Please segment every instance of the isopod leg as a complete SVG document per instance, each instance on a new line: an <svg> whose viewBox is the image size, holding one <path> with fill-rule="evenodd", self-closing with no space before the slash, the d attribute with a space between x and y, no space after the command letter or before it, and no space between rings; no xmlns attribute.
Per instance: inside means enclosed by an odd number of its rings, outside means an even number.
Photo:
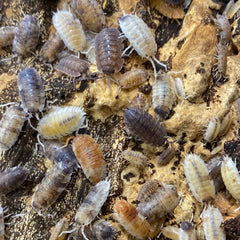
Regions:
<svg viewBox="0 0 240 240"><path fill-rule="evenodd" d="M122 53L121 56L124 56L127 51L131 48L132 48L132 47L131 43ZM129 56L132 52L132 51L135 49L131 50L129 54L126 56Z"/></svg>
<svg viewBox="0 0 240 240"><path fill-rule="evenodd" d="M154 76L156 80L157 74L156 67L154 62L153 59L149 58L148 59L151 63L153 67L154 72Z"/></svg>
<svg viewBox="0 0 240 240"><path fill-rule="evenodd" d="M153 55L153 60L157 63L165 68L165 71L167 71L167 65L162 63L154 56Z"/></svg>
<svg viewBox="0 0 240 240"><path fill-rule="evenodd" d="M84 231L84 227L86 226L82 226L81 229L82 236L83 236L85 240L89 240L85 234Z"/></svg>

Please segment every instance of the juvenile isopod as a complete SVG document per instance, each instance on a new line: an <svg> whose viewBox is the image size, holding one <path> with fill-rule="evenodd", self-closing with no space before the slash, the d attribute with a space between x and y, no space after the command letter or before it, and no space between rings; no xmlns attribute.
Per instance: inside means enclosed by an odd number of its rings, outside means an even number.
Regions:
<svg viewBox="0 0 240 240"><path fill-rule="evenodd" d="M65 45L57 31L55 33L51 35L49 39L45 42L40 51L40 57L47 62L51 63L52 62L57 58L59 53L63 50Z"/></svg>
<svg viewBox="0 0 240 240"><path fill-rule="evenodd" d="M160 118L161 122L162 121L167 118L173 105L175 104L176 100L175 94L174 91L173 79L172 78L169 74L164 73L162 74L158 74L153 84L152 97L152 105L154 109L155 113L157 113Z"/></svg>
<svg viewBox="0 0 240 240"><path fill-rule="evenodd" d="M182 104L183 102L186 97L184 86L182 81L181 78L176 78L175 81L175 88L174 88L176 96L177 96L178 99Z"/></svg>
<svg viewBox="0 0 240 240"><path fill-rule="evenodd" d="M152 222L160 218L170 212L174 210L178 204L180 200L180 199L177 192L175 187L173 185L169 185L165 184L160 181L153 179L148 182L143 186L139 192L138 197L139 205L138 203L137 211L142 215L150 222Z"/></svg>
<svg viewBox="0 0 240 240"><path fill-rule="evenodd" d="M4 240L5 232L4 218L4 214L2 213L4 213L3 209L1 205L1 202L0 205L0 240Z"/></svg>
<svg viewBox="0 0 240 240"><path fill-rule="evenodd" d="M55 107L51 112L46 115L40 120L38 124L37 129L40 135L44 137L46 139L57 139L70 134L82 127L84 126L85 116L85 114L84 110L80 107L72 106L68 106L66 107Z"/></svg>
<svg viewBox="0 0 240 240"><path fill-rule="evenodd" d="M125 200L117 200L114 205L114 210L115 216L120 224L126 229L128 233L129 233L133 236L139 239L143 239L148 237L150 230L150 225L142 215L138 213L138 212L134 206L129 203Z"/></svg>
<svg viewBox="0 0 240 240"><path fill-rule="evenodd" d="M13 51L17 53L17 54L21 56L25 56L29 53L33 51L36 47L37 46L40 34L40 25L38 19L35 17L30 15L26 15L19 24L16 31L13 41Z"/></svg>
<svg viewBox="0 0 240 240"><path fill-rule="evenodd" d="M24 110L20 107L16 106L12 106L7 109L5 113L4 113L0 122L0 150L4 152L12 147L15 143L16 142L21 131L24 123L26 119Z"/></svg>
<svg viewBox="0 0 240 240"><path fill-rule="evenodd" d="M16 32L18 28L10 26L5 26L7 27L1 27L0 30L0 47L4 47L10 45L12 45L13 40Z"/></svg>
<svg viewBox="0 0 240 240"><path fill-rule="evenodd" d="M35 68L25 68L18 74L18 78L17 82L20 94L21 101L24 111L30 113L35 114L38 112L42 112L43 109L45 104L45 94L43 82L41 77L38 73Z"/></svg>
<svg viewBox="0 0 240 240"><path fill-rule="evenodd" d="M100 4L95 0L72 0L72 4L76 13L84 27L85 27L89 30L95 32L100 32L103 27L104 27L105 23L105 16Z"/></svg>
<svg viewBox="0 0 240 240"><path fill-rule="evenodd" d="M106 163L104 159L104 157L99 145L95 142L95 140L88 135L84 134L85 135L78 135L78 136L74 138L72 146L76 157L80 164L83 171L85 175L92 183L96 183L104 179L106 175Z"/></svg>
<svg viewBox="0 0 240 240"><path fill-rule="evenodd" d="M126 110L125 111L124 118L127 132L129 133L135 138L156 146L162 146L166 142L166 138L167 134L166 131L162 125L149 114L145 111L141 109L133 108L135 107L131 107Z"/></svg>
<svg viewBox="0 0 240 240"><path fill-rule="evenodd" d="M238 201L240 200L240 175L235 163L233 162L232 158L225 156L222 163L221 168L221 173L223 181L227 189L232 196Z"/></svg>
<svg viewBox="0 0 240 240"><path fill-rule="evenodd" d="M62 58L60 60L56 66L56 70L61 72L72 77L77 77L81 76L82 73L86 73L89 69L89 63L73 55L69 55L69 56Z"/></svg>
<svg viewBox="0 0 240 240"><path fill-rule="evenodd" d="M160 155L160 156L157 163L158 163L159 166L164 166L166 165L175 157L176 153L176 149L173 147L169 147L171 148L168 148L164 150L163 151Z"/></svg>
<svg viewBox="0 0 240 240"><path fill-rule="evenodd" d="M226 116L224 116L223 120L222 120L219 132L219 134L218 134L220 137L226 135L229 130L231 126L232 122L232 115L230 111Z"/></svg>
<svg viewBox="0 0 240 240"><path fill-rule="evenodd" d="M46 209L52 205L57 199L64 190L68 184L70 182L73 171L72 163L70 162L69 166L66 162L64 163L55 164L49 171L38 186L32 197L32 202L31 204L33 208L40 209Z"/></svg>
<svg viewBox="0 0 240 240"><path fill-rule="evenodd" d="M208 142L212 142L217 137L219 133L221 124L219 119L218 117L214 117L210 120L204 135L204 139Z"/></svg>
<svg viewBox="0 0 240 240"><path fill-rule="evenodd" d="M97 240L113 240L115 238L115 234L116 232L113 226L107 221L101 219L101 220L96 221L93 225L93 232Z"/></svg>
<svg viewBox="0 0 240 240"><path fill-rule="evenodd" d="M15 167L7 169L6 170L0 173L0 196L4 194L6 194L14 190L22 184L26 179L28 175L28 171L25 169L21 167Z"/></svg>
<svg viewBox="0 0 240 240"><path fill-rule="evenodd" d="M120 27L125 36L127 37L130 43L129 47L123 52L125 53L129 48L133 47L138 54L142 57L147 58L151 63L153 67L155 78L157 74L155 65L154 61L155 61L159 64L165 68L166 68L166 65L158 61L155 56L157 52L157 45L155 41L155 38L151 31L145 22L140 18L136 15L125 15L121 17L120 16L119 21Z"/></svg>
<svg viewBox="0 0 240 240"><path fill-rule="evenodd" d="M191 191L192 192L194 197L200 202L205 202L215 198L215 188L213 180L211 180L207 167L203 160L197 155L193 154L189 154L185 157L184 164L184 172Z"/></svg>
<svg viewBox="0 0 240 240"><path fill-rule="evenodd" d="M137 96L134 97L130 103L130 106L128 107L132 107L141 109L145 111L148 111L149 107L149 104L146 98L145 96L144 98L144 95L140 93L138 93Z"/></svg>
<svg viewBox="0 0 240 240"><path fill-rule="evenodd" d="M58 240L63 239L58 236L62 233L62 232L67 230L68 226L68 222L67 219L63 218L55 225L55 226L53 230L49 239L50 240Z"/></svg>
<svg viewBox="0 0 240 240"><path fill-rule="evenodd" d="M84 50L86 43L86 37L81 24L79 20L74 18L74 17L70 11L59 11L59 10L53 14L53 22L54 26L62 39L69 50L77 52L82 51Z"/></svg>
<svg viewBox="0 0 240 240"><path fill-rule="evenodd" d="M229 44L231 40L232 35L231 30L231 26L226 16L218 14L217 14L215 22L216 22L217 27L220 31L220 40L221 44L225 45L229 45Z"/></svg>
<svg viewBox="0 0 240 240"><path fill-rule="evenodd" d="M224 232L223 228L221 228L221 223L223 223L223 218L218 208L216 208L212 206L209 206L202 212L201 217L203 221L203 225L204 233L206 240L226 240L226 236Z"/></svg>

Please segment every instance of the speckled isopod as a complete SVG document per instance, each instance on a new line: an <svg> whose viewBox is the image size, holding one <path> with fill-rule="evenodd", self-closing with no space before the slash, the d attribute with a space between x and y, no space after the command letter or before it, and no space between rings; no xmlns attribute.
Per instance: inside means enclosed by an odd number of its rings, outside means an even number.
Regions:
<svg viewBox="0 0 240 240"><path fill-rule="evenodd" d="M218 136L220 129L221 124L219 119L218 117L214 117L210 120L204 135L204 139L208 142L210 142L214 140Z"/></svg>
<svg viewBox="0 0 240 240"><path fill-rule="evenodd" d="M76 157L78 160L85 175L92 183L96 183L104 179L106 175L106 162L104 161L104 157L99 145L95 142L95 140L88 135L84 134L85 135L78 135L78 136L74 138L72 147Z"/></svg>
<svg viewBox="0 0 240 240"><path fill-rule="evenodd" d="M215 198L215 187L213 181L210 177L207 167L203 160L197 155L193 154L189 154L185 157L184 164L184 172L191 191L192 192L194 197L201 203Z"/></svg>
<svg viewBox="0 0 240 240"><path fill-rule="evenodd" d="M44 137L46 139L57 139L70 134L82 127L84 126L85 116L85 114L84 110L80 107L72 106L68 106L66 107L55 107L51 112L46 115L40 120L38 124L37 129L40 135Z"/></svg>
<svg viewBox="0 0 240 240"><path fill-rule="evenodd" d="M97 221L93 224L92 230L93 229L94 236L95 236L97 240L113 240L115 238L115 234L116 232L113 226L109 222L102 219Z"/></svg>
<svg viewBox="0 0 240 240"><path fill-rule="evenodd" d="M10 26L5 26L7 27L1 27L0 30L0 47L4 47L10 45L12 45L13 40L16 32L18 28Z"/></svg>

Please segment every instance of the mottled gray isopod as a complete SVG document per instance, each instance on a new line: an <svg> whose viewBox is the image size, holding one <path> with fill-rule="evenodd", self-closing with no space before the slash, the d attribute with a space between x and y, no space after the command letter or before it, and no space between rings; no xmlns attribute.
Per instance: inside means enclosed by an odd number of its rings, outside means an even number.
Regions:
<svg viewBox="0 0 240 240"><path fill-rule="evenodd" d="M115 238L115 234L116 232L113 226L107 221L101 219L101 220L96 221L93 225L93 232L97 240L113 240Z"/></svg>

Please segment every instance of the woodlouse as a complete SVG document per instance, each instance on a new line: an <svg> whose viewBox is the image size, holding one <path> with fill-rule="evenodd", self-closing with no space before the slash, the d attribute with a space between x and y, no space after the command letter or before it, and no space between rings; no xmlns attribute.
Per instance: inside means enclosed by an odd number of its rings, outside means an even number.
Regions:
<svg viewBox="0 0 240 240"><path fill-rule="evenodd" d="M63 218L55 225L55 226L53 230L49 239L50 240L60 240L59 236L63 231L67 230L68 226L68 222L67 219ZM62 240L62 237L61 238Z"/></svg>
<svg viewBox="0 0 240 240"><path fill-rule="evenodd" d="M86 27L88 30L96 32L100 32L103 27L104 27L105 23L105 16L100 4L95 0L72 0L72 4L76 13L84 27Z"/></svg>
<svg viewBox="0 0 240 240"><path fill-rule="evenodd" d="M45 94L43 82L41 76L40 76L35 68L25 68L18 74L18 78L17 82L20 94L21 101L23 108L25 111L30 113L35 114L38 112L42 112L43 109L45 104Z"/></svg>
<svg viewBox="0 0 240 240"><path fill-rule="evenodd" d="M114 205L114 210L115 216L120 224L133 236L139 239L142 239L147 237L149 233L150 229L150 225L145 219L142 215L140 215L134 206L129 203L125 200L117 200Z"/></svg>
<svg viewBox="0 0 240 240"><path fill-rule="evenodd" d="M174 88L176 96L177 96L178 99L182 104L183 102L186 97L184 86L182 81L181 78L175 78L175 88Z"/></svg>
<svg viewBox="0 0 240 240"><path fill-rule="evenodd" d="M226 236L223 229L220 227L223 222L223 218L218 208L216 208L212 206L209 206L202 212L201 217L203 221L203 226L205 238L208 240L217 240L215 239L221 240L225 240L226 238Z"/></svg>
<svg viewBox="0 0 240 240"><path fill-rule="evenodd" d="M176 149L173 147L169 147L171 148L168 148L164 150L163 151L160 155L160 156L157 162L159 166L164 166L166 165L175 157L176 153Z"/></svg>
<svg viewBox="0 0 240 240"><path fill-rule="evenodd" d="M191 191L194 197L201 203L215 198L215 187L213 181L210 177L207 167L203 160L197 155L193 154L189 154L185 157L184 164L184 172Z"/></svg>
<svg viewBox="0 0 240 240"><path fill-rule="evenodd" d="M79 20L74 18L73 14L69 11L59 11L58 9L58 11L54 13L53 18L52 18L54 26L62 39L67 47L72 51L78 52L82 52L84 49L86 45L86 37L81 24Z"/></svg>
<svg viewBox="0 0 240 240"><path fill-rule="evenodd" d="M231 40L232 35L231 30L231 26L226 16L218 14L217 14L215 22L216 22L217 27L220 31L220 40L221 44L225 45L229 45L229 44Z"/></svg>
<svg viewBox="0 0 240 240"><path fill-rule="evenodd" d="M163 126L149 114L145 111L141 109L133 108L135 107L131 107L126 110L125 111L124 118L127 132L128 132L135 138L156 146L162 146L166 142L166 138L167 134Z"/></svg>
<svg viewBox="0 0 240 240"><path fill-rule="evenodd" d="M12 106L7 109L5 113L4 113L0 122L0 150L4 152L12 147L15 143L16 142L21 131L24 123L26 119L24 111L21 107L17 106Z"/></svg>
<svg viewBox="0 0 240 240"><path fill-rule="evenodd" d="M180 199L177 192L175 187L173 185L169 185L165 184L160 181L153 179L148 182L143 186L139 192L138 197L139 205L138 203L137 211L142 215L150 222L152 222L160 218L170 212L173 211L178 204Z"/></svg>
<svg viewBox="0 0 240 240"><path fill-rule="evenodd" d="M72 77L77 77L81 76L82 73L86 73L89 69L89 63L73 55L69 55L69 56L60 59L60 60L56 66L55 65L56 70L61 72Z"/></svg>
<svg viewBox="0 0 240 240"><path fill-rule="evenodd" d="M155 38L151 31L145 22L140 18L136 15L125 15L119 18L119 24L121 29L124 34L128 39L130 43L129 47L123 52L125 53L129 48L133 47L138 54L142 57L147 58L151 63L153 67L155 78L157 74L156 69L154 62L155 61L159 64L165 68L166 68L166 65L158 61L155 56L157 52L157 45L155 41Z"/></svg>
<svg viewBox="0 0 240 240"><path fill-rule="evenodd" d="M113 240L115 238L115 234L116 232L113 226L107 221L101 219L101 220L96 221L93 225L93 232L97 240Z"/></svg>
<svg viewBox="0 0 240 240"><path fill-rule="evenodd" d="M26 179L28 175L28 171L27 170L23 168L18 166L18 167L9 168L4 171L0 173L0 196L4 194L6 194L14 190L22 184Z"/></svg>
<svg viewBox="0 0 240 240"><path fill-rule="evenodd" d="M148 111L149 107L149 104L146 98L145 96L144 98L144 95L140 93L138 93L137 96L134 97L130 103L130 106L128 107L132 107L141 109L145 111Z"/></svg>
<svg viewBox="0 0 240 240"><path fill-rule="evenodd" d="M214 117L210 120L204 135L204 139L208 142L212 142L217 137L219 133L221 124L219 119L218 117Z"/></svg>
<svg viewBox="0 0 240 240"><path fill-rule="evenodd" d="M10 45L12 45L13 40L16 32L18 28L10 26L5 26L7 27L1 27L0 30L0 47L4 47Z"/></svg>
<svg viewBox="0 0 240 240"><path fill-rule="evenodd" d="M95 140L88 135L84 134L85 135L78 135L78 136L74 138L72 146L73 150L78 161L85 175L92 183L96 183L104 179L106 175L106 162L104 161L104 157L99 145L95 142Z"/></svg>
<svg viewBox="0 0 240 240"><path fill-rule="evenodd" d="M63 50L65 45L57 31L55 33L51 35L47 41L45 42L40 51L40 57L47 62L51 63L52 62L57 58L59 53Z"/></svg>
<svg viewBox="0 0 240 240"><path fill-rule="evenodd" d="M222 163L221 168L221 173L223 181L226 187L229 192L235 199L239 201L240 199L240 175L235 163L233 162L232 158L225 156Z"/></svg>
<svg viewBox="0 0 240 240"><path fill-rule="evenodd" d="M69 167L66 163L58 163L60 164L55 164L47 173L46 175L38 186L32 197L32 202L31 204L33 208L40 209L46 209L52 205L57 199L64 190L70 181L71 180L71 176L73 172L72 164L70 163Z"/></svg>
<svg viewBox="0 0 240 240"><path fill-rule="evenodd" d="M29 53L33 51L36 47L37 46L40 34L40 25L38 19L35 17L30 15L26 15L19 24L16 31L13 41L13 51L17 53L17 54L21 56L25 56Z"/></svg>
<svg viewBox="0 0 240 240"><path fill-rule="evenodd" d="M181 226L179 233L179 240L197 240L196 232L194 226L189 222L186 221L182 223Z"/></svg>
<svg viewBox="0 0 240 240"><path fill-rule="evenodd" d="M162 121L167 118L173 105L175 104L176 100L176 99L174 91L173 79L172 78L169 74L164 73L162 74L158 74L153 84L152 97L152 105L156 114L158 114L159 117L161 121Z"/></svg>
<svg viewBox="0 0 240 240"><path fill-rule="evenodd" d="M219 129L219 134L218 134L220 137L226 135L229 130L231 126L232 122L232 115L230 111L226 116L224 116L223 120L221 122L220 131Z"/></svg>
<svg viewBox="0 0 240 240"><path fill-rule="evenodd" d="M5 232L4 218L4 214L2 213L4 213L3 209L1 205L1 202L0 205L0 240L4 240Z"/></svg>
<svg viewBox="0 0 240 240"><path fill-rule="evenodd" d="M68 106L66 107L55 107L51 112L46 115L40 120L38 124L37 129L40 135L44 137L46 139L57 139L70 134L82 127L84 126L85 116L85 114L84 110L80 107L72 106Z"/></svg>

